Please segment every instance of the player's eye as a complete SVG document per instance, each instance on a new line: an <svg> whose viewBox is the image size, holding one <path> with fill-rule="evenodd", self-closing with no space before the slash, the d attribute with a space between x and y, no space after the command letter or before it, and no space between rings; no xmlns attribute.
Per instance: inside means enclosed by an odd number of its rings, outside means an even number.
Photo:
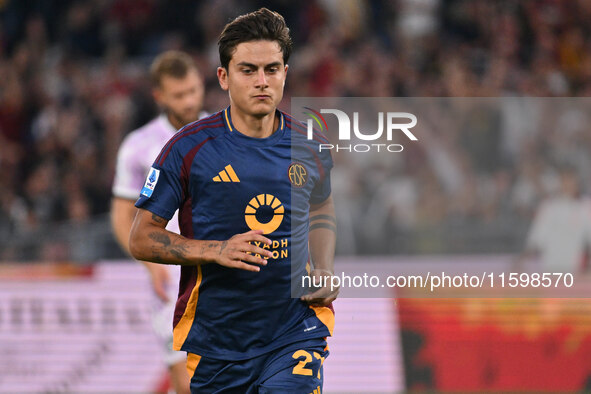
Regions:
<svg viewBox="0 0 591 394"><path fill-rule="evenodd" d="M276 73L278 71L278 67L271 67L267 69L267 72L270 73Z"/></svg>
<svg viewBox="0 0 591 394"><path fill-rule="evenodd" d="M241 72L248 75L248 74L252 74L253 72L253 70L248 68L245 68L241 70Z"/></svg>

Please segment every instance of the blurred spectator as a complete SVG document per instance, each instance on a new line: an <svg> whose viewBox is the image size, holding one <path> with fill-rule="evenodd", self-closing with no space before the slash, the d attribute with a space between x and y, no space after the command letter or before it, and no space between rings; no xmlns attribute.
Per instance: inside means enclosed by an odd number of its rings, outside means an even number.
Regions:
<svg viewBox="0 0 591 394"><path fill-rule="evenodd" d="M591 199L582 196L578 177L573 168L565 167L560 170L560 185L558 191L543 201L538 208L528 235L523 258L537 256L540 263L539 272L561 272L580 273L589 271L589 252L591 248Z"/></svg>

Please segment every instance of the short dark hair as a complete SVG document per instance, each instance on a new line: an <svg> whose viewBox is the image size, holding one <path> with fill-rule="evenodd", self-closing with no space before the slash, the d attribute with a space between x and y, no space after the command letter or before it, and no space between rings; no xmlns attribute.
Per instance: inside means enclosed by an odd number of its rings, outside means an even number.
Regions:
<svg viewBox="0 0 591 394"><path fill-rule="evenodd" d="M175 50L170 50L158 55L154 60L150 68L150 78L153 85L159 87L161 83L161 79L165 75L180 79L184 78L190 70L199 71L193 59L187 53Z"/></svg>
<svg viewBox="0 0 591 394"><path fill-rule="evenodd" d="M283 17L278 13L263 7L256 11L246 14L237 17L226 25L218 40L220 61L222 66L227 69L232 56L238 44L245 42L260 40L277 41L282 51L284 64L287 64L292 48L292 42L288 28Z"/></svg>

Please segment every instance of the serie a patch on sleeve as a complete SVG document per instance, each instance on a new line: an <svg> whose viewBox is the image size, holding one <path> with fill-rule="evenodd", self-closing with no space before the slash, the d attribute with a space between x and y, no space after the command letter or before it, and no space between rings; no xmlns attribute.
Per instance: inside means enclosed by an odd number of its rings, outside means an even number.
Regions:
<svg viewBox="0 0 591 394"><path fill-rule="evenodd" d="M150 198L153 192L158 180L160 172L161 171L152 167L147 177L144 185L141 191L141 195Z"/></svg>

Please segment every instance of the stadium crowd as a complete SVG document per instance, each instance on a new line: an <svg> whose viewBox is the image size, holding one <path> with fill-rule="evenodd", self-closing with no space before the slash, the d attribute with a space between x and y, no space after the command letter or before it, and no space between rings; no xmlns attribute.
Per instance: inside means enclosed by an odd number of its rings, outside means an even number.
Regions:
<svg viewBox="0 0 591 394"><path fill-rule="evenodd" d="M232 16L264 6L281 12L292 29L295 43L282 110L289 110L289 97L521 97L591 97L591 1L528 0L524 1L452 0L315 0L307 2L223 0L219 1L109 0L82 1L0 0L0 256L0 261L29 260L81 260L121 255L111 241L97 242L93 235L98 223L106 221L117 149L124 135L155 115L146 68L155 55L166 49L182 49L194 56L206 80L206 111L215 111L227 105L227 96L217 85L216 34ZM573 166L588 192L591 167L591 135L586 117L571 116L545 127L520 123L524 109L505 99L502 114L496 119L473 119L474 123L447 133L434 133L390 161L359 161L343 155L336 159L334 182L340 233L339 254L518 251L538 202L556 189L558 164Z"/></svg>

